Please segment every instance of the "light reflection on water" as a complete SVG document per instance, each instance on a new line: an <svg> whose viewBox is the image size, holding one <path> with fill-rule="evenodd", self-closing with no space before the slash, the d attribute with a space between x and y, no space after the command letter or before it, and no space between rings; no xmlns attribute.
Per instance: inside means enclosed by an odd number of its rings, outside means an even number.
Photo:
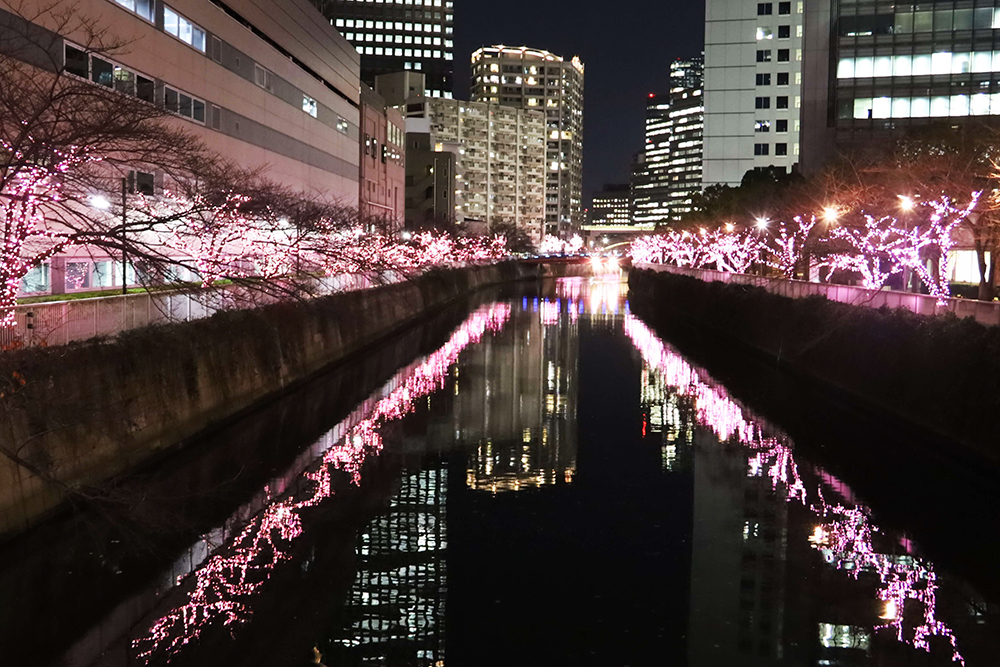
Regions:
<svg viewBox="0 0 1000 667"><path fill-rule="evenodd" d="M628 314L624 324L626 334L641 353L646 364L662 375L664 392L692 398L698 424L708 427L722 442L735 440L749 450L748 476L768 476L773 491L779 491L788 502L797 501L812 511L818 523L809 542L822 553L826 561L856 580L863 573L875 573L881 581L875 596L883 603L882 623L873 626L872 631L891 629L898 641L908 643L915 648L930 651L930 637L939 636L950 642L953 662L965 665L954 631L937 617L937 577L932 563L914 556L879 553L875 545L877 535L881 532L872 520L870 509L848 497L839 502L826 500L822 484L816 484L810 494L803 482L787 436L769 429L762 420L732 398L705 373L694 368L678 353L668 347L638 318ZM917 623L907 619L902 612L908 601L915 601L921 608ZM830 485L827 492L834 494L843 487ZM824 473L820 478L833 483L836 478ZM900 545L909 547L905 539Z"/></svg>
<svg viewBox="0 0 1000 667"><path fill-rule="evenodd" d="M216 623L230 627L245 622L251 613L252 598L266 583L275 567L287 558L290 543L302 534L301 510L317 505L333 495L332 480L336 473L347 473L354 484L359 483L361 466L368 457L379 453L383 446L380 430L387 422L399 419L413 409L415 401L440 389L450 367L466 347L481 340L487 332L501 330L509 316L510 307L503 303L477 309L451 337L448 342L419 365L402 373L394 390L376 404L371 414L348 432L339 443L325 452L317 469L306 472L303 477L312 482L310 492L301 497L296 494L276 500L250 521L236 537L193 574L186 603L172 610L153 623L147 635L132 641L136 658L147 662L156 654L171 655L198 638L206 627Z"/></svg>
<svg viewBox="0 0 1000 667"><path fill-rule="evenodd" d="M939 610L939 578L933 564L918 555L908 538L881 532L868 509L837 477L795 458L791 440L731 397L722 386L663 342L627 309L627 285L619 280L559 280L551 291L478 310L439 351L397 376L392 389L341 437L325 439L311 454L323 458L295 483L265 490L269 504L184 582L187 600L157 620L146 635L134 641L135 655L142 660L178 653L208 626L239 626L249 618L255 597L304 529L298 512L330 498L332 475L347 474L355 485L361 482L361 464L382 452L382 427L411 413L418 402L444 389L451 409L443 427L435 431L438 446L462 446L471 454L463 474L466 488L493 496L574 484L578 471L579 340L581 323L628 340L641 358L642 436L660 436L663 474L691 474L692 467L711 468L711 456L737 462L745 479L765 485L770 493L726 508L726 520L739 516L742 534L735 534L736 568L770 559L783 563L799 548L818 553L831 569L864 586L871 582L871 600L879 614L824 618L811 636L834 665L842 650L871 657L876 637L888 636L918 652L949 647L952 662L965 665L958 636ZM359 572L348 601L349 620L336 644L375 660L384 647L408 646L417 665L445 663L448 521L447 470L432 466L405 475L390 512L375 519L359 537ZM782 661L789 610L784 609L784 583L773 587L751 580L758 615L765 597L780 598L753 644L742 624L725 659L733 665L750 648ZM719 490L701 483L695 473L695 560L699 559L699 531L716 530L722 523L700 522L706 498ZM694 667L707 667L722 655L694 645L722 641L693 627L689 663ZM787 544L791 508L808 513L812 533L799 544ZM710 605L695 609L708 593L693 573L692 625L719 611ZM745 603L746 586L732 591L732 606ZM754 502L766 509L757 515ZM709 630L718 618L703 623Z"/></svg>

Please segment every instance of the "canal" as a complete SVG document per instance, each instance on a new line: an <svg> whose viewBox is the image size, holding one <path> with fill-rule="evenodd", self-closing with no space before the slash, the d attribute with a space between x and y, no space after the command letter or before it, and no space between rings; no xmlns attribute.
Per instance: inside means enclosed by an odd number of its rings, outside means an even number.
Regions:
<svg viewBox="0 0 1000 667"><path fill-rule="evenodd" d="M887 442L885 457L897 457L909 437L844 406L794 410L786 425L768 400L758 408L742 382L741 397L632 313L623 278L559 279L507 289L457 307L208 434L180 452L105 488L82 490L70 511L0 549L0 652L6 665L384 665L389 666L636 665L994 665L1000 662L995 566L995 496L989 484L933 463L906 472L922 494L895 478L873 483L871 471L887 466L868 441ZM839 459L831 440L851 441ZM743 375L766 374L747 363Z"/></svg>

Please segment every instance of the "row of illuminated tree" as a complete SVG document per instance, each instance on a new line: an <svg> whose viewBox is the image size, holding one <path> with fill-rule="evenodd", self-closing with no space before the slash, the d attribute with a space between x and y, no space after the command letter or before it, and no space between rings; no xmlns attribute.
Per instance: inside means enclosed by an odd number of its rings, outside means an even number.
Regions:
<svg viewBox="0 0 1000 667"><path fill-rule="evenodd" d="M736 273L766 273L786 278L807 277L825 268L826 277L846 281L856 278L868 289L881 289L894 275L909 271L918 277L931 295L942 299L950 295L949 254L955 244L955 232L975 211L984 193L977 191L967 195L963 201L954 201L945 196L930 201L901 198L900 203L904 216L876 215L861 210L847 211L828 206L821 215L797 215L786 221L771 221L759 217L751 227L728 223L716 228L671 230L637 239L632 243L631 256L635 263L661 263L698 269L707 268Z"/></svg>
<svg viewBox="0 0 1000 667"><path fill-rule="evenodd" d="M907 128L886 128L879 141L839 145L840 153L830 156L819 171L785 173L784 169L763 168L747 171L740 185L712 184L693 199L693 210L671 226L681 233L719 238L717 247L703 248L700 240L689 237L695 248L677 248L681 261L693 254L699 263L705 254L718 258L717 267L732 270L747 261L739 255L754 257L750 262L782 275L809 276L809 268L833 271L835 280L857 280L872 288L897 283L899 273L918 277L927 292L939 296L948 294L948 250L974 251L979 275L979 299L991 300L998 294L1000 240L1000 118L984 117L938 122ZM755 230L756 236L749 240L734 240L725 233L730 223L737 230ZM670 247L684 245L681 238L654 242ZM639 251L660 255L654 247Z"/></svg>
<svg viewBox="0 0 1000 667"><path fill-rule="evenodd" d="M46 24L54 29L44 32L31 23L36 17L16 13L28 5L10 6L0 19L0 187L0 325L10 325L25 276L57 257L89 256L121 263L122 284L131 276L141 283L167 284L179 276L196 275L205 287L223 281L241 281L258 289L300 292L315 276L338 273L403 272L446 263L493 260L506 254L504 237L464 239L442 234L420 234L405 239L396 235L396 221L366 219L354 204L337 201L323 193L305 193L271 181L263 168L249 168L212 152L169 108L67 71L60 39L70 35L86 53L107 59L129 48L70 5L55 4L47 11Z"/></svg>

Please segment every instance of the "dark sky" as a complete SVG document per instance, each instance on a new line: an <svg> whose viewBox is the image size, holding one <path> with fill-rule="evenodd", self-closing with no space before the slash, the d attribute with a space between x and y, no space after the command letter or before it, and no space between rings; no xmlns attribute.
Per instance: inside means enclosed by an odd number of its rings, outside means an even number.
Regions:
<svg viewBox="0 0 1000 667"><path fill-rule="evenodd" d="M587 206L591 195L605 183L628 182L630 156L643 147L645 99L650 92L667 92L670 61L702 52L704 31L704 3L699 0L474 0L455 0L455 96L468 100L471 53L480 46L498 44L546 49L567 59L579 54L585 65L584 200Z"/></svg>

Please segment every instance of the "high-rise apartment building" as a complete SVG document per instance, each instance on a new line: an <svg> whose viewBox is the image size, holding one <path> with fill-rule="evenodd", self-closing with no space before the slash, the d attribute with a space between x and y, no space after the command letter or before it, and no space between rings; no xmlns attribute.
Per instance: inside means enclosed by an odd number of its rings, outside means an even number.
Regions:
<svg viewBox="0 0 1000 667"><path fill-rule="evenodd" d="M668 207L671 220L679 220L681 216L691 210L692 197L702 190L703 132L704 123L703 68L703 57L687 60L676 60L671 65L671 86L668 116L669 154L667 166L668 190Z"/></svg>
<svg viewBox="0 0 1000 667"><path fill-rule="evenodd" d="M545 115L539 110L525 110L486 103L424 97L409 100L406 105L407 119L424 117L430 119L430 131L436 142L458 144L460 148L462 174L462 212L466 221L482 221L490 228L499 225L513 225L525 231L537 245L543 236L545 185Z"/></svg>
<svg viewBox="0 0 1000 667"><path fill-rule="evenodd" d="M633 200L634 221L638 224L664 224L679 217L680 213L675 208L690 210L690 195L701 190L702 163L703 95L703 57L689 59L678 59L670 64L671 87L669 94L650 94L647 101L644 158L643 167L633 176Z"/></svg>
<svg viewBox="0 0 1000 667"><path fill-rule="evenodd" d="M703 184L739 184L746 172L753 169L773 167L791 170L798 161L800 140L803 43L804 39L804 2L800 0L761 2L754 0L707 0L705 42L705 103Z"/></svg>
<svg viewBox="0 0 1000 667"><path fill-rule="evenodd" d="M405 70L419 71L426 75L427 96L452 98L454 63L454 17L452 0L388 0L381 2L350 0L313 0L338 30L357 50L361 57L361 79L373 88L375 76Z"/></svg>
<svg viewBox="0 0 1000 667"><path fill-rule="evenodd" d="M545 176L545 234L567 236L582 224L582 197L584 65L577 56L568 61L547 51L523 47L491 46L479 49L472 56L472 100L479 102L544 111L546 123Z"/></svg>

